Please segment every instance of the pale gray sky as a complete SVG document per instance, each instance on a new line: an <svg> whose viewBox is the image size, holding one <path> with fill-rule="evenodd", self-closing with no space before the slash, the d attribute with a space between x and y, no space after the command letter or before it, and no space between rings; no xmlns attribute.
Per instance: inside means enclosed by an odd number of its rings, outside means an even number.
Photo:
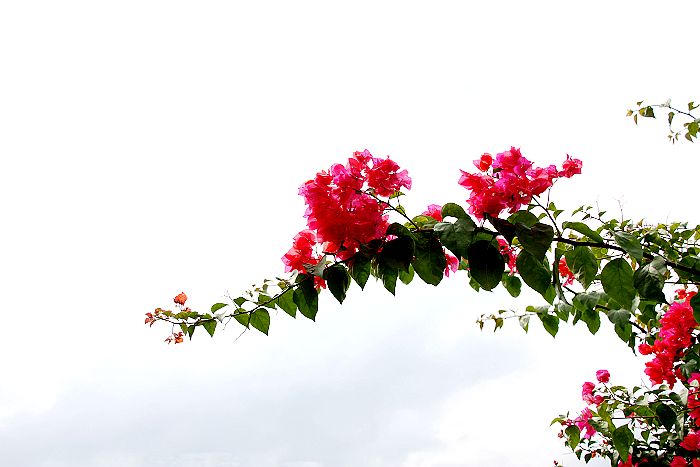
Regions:
<svg viewBox="0 0 700 467"><path fill-rule="evenodd" d="M467 199L456 179L480 154L520 146L527 157L541 165L561 162L567 153L584 161L583 175L558 183L552 196L562 208L596 200L613 210L621 200L628 215L652 220L685 219L698 223L696 184L698 145L667 145L663 120L634 126L623 114L637 99L698 101L697 66L689 52L700 8L696 2L586 2L367 2L85 1L45 2L28 0L0 5L0 191L3 219L0 276L3 304L3 375L0 381L0 456L4 465L22 467L260 466L309 467L543 466L555 459L576 466L548 424L559 412L581 409L580 384L607 367L616 382L637 383L643 366L604 328L594 339L582 327L565 327L555 342L534 322L528 337L513 323L500 333L480 332L474 321L481 312L540 303L536 297L513 300L503 291L475 294L460 274L438 287L400 287L395 299L373 282L363 294L354 285L343 307L324 295L316 323L274 315L269 338L251 332L235 342L240 330L233 326L211 339L198 335L185 345L165 346L166 328L143 326L143 315L184 289L197 310L283 271L280 258L305 220L298 186L319 171L365 147L378 156L390 155L414 177L406 207L417 214L428 204Z"/></svg>

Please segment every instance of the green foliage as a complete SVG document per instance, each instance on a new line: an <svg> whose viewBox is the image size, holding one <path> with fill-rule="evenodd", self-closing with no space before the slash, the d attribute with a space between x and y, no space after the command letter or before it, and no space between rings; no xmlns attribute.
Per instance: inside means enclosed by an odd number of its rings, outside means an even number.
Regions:
<svg viewBox="0 0 700 467"><path fill-rule="evenodd" d="M577 280L583 284L584 288L588 288L595 278L598 271L598 260L588 246L576 246L571 250L567 251L564 255L568 266L575 276Z"/></svg>
<svg viewBox="0 0 700 467"><path fill-rule="evenodd" d="M417 275L426 283L437 286L442 280L446 266L446 259L440 242L436 237L431 235L430 237L416 243L415 257L412 263L414 269Z"/></svg>
<svg viewBox="0 0 700 467"><path fill-rule="evenodd" d="M490 241L481 240L474 243L469 247L467 257L469 261L471 277L485 290L491 290L497 286L501 281L505 268L505 264L502 256L497 247L495 247Z"/></svg>

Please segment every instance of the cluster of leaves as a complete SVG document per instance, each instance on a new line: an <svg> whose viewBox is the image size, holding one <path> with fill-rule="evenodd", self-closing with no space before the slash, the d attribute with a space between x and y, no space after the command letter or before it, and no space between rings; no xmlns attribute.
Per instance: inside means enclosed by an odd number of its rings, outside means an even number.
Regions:
<svg viewBox="0 0 700 467"><path fill-rule="evenodd" d="M655 108L661 111L667 110L667 118L669 129L668 139L674 144L682 136L688 141L693 142L698 136L700 129L700 118L694 116L691 112L700 107L700 104L696 104L692 101L687 104L687 111L676 108L671 106L671 102L669 99L666 103L660 104L643 105L643 101L636 102L637 108L628 110L626 115L633 118L636 125L638 122L638 117L651 118L656 118ZM680 132L674 124L674 121L678 122L678 119L683 119L682 128Z"/></svg>
<svg viewBox="0 0 700 467"><path fill-rule="evenodd" d="M593 457L602 456L621 463L642 460L648 465L668 465L676 457L694 457L698 454L681 446L685 437L695 429L695 425L688 416L688 391L674 392L666 384L654 389L637 386L631 389L620 386L611 386L607 384L599 384L595 391L596 396L600 396L603 401L592 410L588 409L586 420L582 420L580 416L573 420L568 413L555 418L552 422L561 424L563 429L560 433L566 444L577 456L587 462ZM696 390L698 385L696 381L691 388ZM582 429L588 423L590 427Z"/></svg>

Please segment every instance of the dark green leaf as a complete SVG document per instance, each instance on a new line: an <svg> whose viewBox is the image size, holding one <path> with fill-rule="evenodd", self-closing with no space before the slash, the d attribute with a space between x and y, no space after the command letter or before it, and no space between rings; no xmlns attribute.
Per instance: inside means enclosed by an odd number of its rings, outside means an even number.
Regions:
<svg viewBox="0 0 700 467"><path fill-rule="evenodd" d="M398 237L411 237L412 235L409 229L403 225L399 223L393 223L387 228L386 235L394 235Z"/></svg>
<svg viewBox="0 0 700 467"><path fill-rule="evenodd" d="M264 309L258 309L250 314L250 323L254 328L263 333L267 335L269 330L270 322L270 316L268 310Z"/></svg>
<svg viewBox="0 0 700 467"><path fill-rule="evenodd" d="M438 233L441 243L457 257L460 258L467 256L467 250L473 239L476 226L471 219L458 219L454 224L446 222L438 223L433 227L434 231Z"/></svg>
<svg viewBox="0 0 700 467"><path fill-rule="evenodd" d="M665 303L666 301L663 292L663 288L665 280L665 267L662 269L659 268L659 262L655 260L637 269L633 274L633 284L640 296L646 299L653 300L659 303ZM661 261L661 265L663 265L663 259L658 257Z"/></svg>
<svg viewBox="0 0 700 467"><path fill-rule="evenodd" d="M613 324L624 326L630 323L631 313L630 311L622 309L617 310L610 310L606 313L609 319Z"/></svg>
<svg viewBox="0 0 700 467"><path fill-rule="evenodd" d="M493 226L497 231L500 234L511 244L516 234L515 225L506 220L495 217L489 216L487 213L486 218Z"/></svg>
<svg viewBox="0 0 700 467"><path fill-rule="evenodd" d="M580 429L575 425L570 425L565 429L565 433L568 438L570 447L573 451L577 447L580 441Z"/></svg>
<svg viewBox="0 0 700 467"><path fill-rule="evenodd" d="M379 278L381 279L384 286L389 292L395 295L395 291L399 270L385 263L380 262L377 269Z"/></svg>
<svg viewBox="0 0 700 467"><path fill-rule="evenodd" d="M211 306L211 311L212 313L218 311L218 310L227 306L229 305L225 303L216 303Z"/></svg>
<svg viewBox="0 0 700 467"><path fill-rule="evenodd" d="M528 252L540 261L544 260L546 253L549 249L554 236L554 231L552 227L546 224L541 223L537 223L530 228L522 224L516 224L516 235L524 250Z"/></svg>
<svg viewBox="0 0 700 467"><path fill-rule="evenodd" d="M351 276L360 287L363 290L370 275L371 265L370 260L363 255L358 253L354 256L351 264L349 270Z"/></svg>
<svg viewBox="0 0 700 467"><path fill-rule="evenodd" d="M516 266L519 273L525 283L531 288L543 295L546 294L550 284L551 277L550 273L543 263L544 262L538 260L524 249L519 254L516 260Z"/></svg>
<svg viewBox="0 0 700 467"><path fill-rule="evenodd" d="M585 309L587 310L582 311L581 320L585 322L591 334L596 334L600 327L601 322L600 318L600 314L595 310Z"/></svg>
<svg viewBox="0 0 700 467"><path fill-rule="evenodd" d="M559 323L559 317L545 313L539 313L538 316L542 322L545 329L552 337L555 337L558 331Z"/></svg>
<svg viewBox="0 0 700 467"><path fill-rule="evenodd" d="M692 308L694 317L697 323L700 323L700 294L696 294L691 298L690 303L690 304Z"/></svg>
<svg viewBox="0 0 700 467"><path fill-rule="evenodd" d="M616 258L606 264L601 273L601 282L606 293L621 305L627 308L631 308L636 294L633 281L633 277L634 271L627 261L621 258Z"/></svg>
<svg viewBox="0 0 700 467"><path fill-rule="evenodd" d="M293 289L287 289L280 295L278 297L276 301L278 306L288 314L293 317L295 317L297 308L294 302L293 297Z"/></svg>
<svg viewBox="0 0 700 467"><path fill-rule="evenodd" d="M482 240L474 243L469 247L467 256L469 263L471 277L475 279L484 290L491 290L497 286L501 281L502 276L505 269L505 265L503 257L498 249L491 242Z"/></svg>
<svg viewBox="0 0 700 467"><path fill-rule="evenodd" d="M302 315L314 321L318 310L318 293L314 284L314 277L307 274L300 274L297 278L297 283L298 285L293 294L293 300Z"/></svg>
<svg viewBox="0 0 700 467"><path fill-rule="evenodd" d="M396 269L407 271L413 259L414 253L414 241L409 237L399 237L386 243L379 254L379 258L378 261Z"/></svg>
<svg viewBox="0 0 700 467"><path fill-rule="evenodd" d="M427 283L433 285L438 285L442 280L446 266L446 258L440 241L434 237L430 237L425 244L419 243L416 244L415 257L412 264L415 271L422 280Z"/></svg>
<svg viewBox="0 0 700 467"><path fill-rule="evenodd" d="M503 285L512 297L518 297L520 294L522 285L521 281L518 277L514 275L510 275L504 272L501 281Z"/></svg>
<svg viewBox="0 0 700 467"><path fill-rule="evenodd" d="M467 219L472 220L467 214L463 208L457 204L453 203L446 203L442 208L441 213L443 218L448 217L454 217L458 219Z"/></svg>
<svg viewBox="0 0 700 467"><path fill-rule="evenodd" d="M667 405L660 403L655 407L655 411L658 418L660 422L667 430L671 430L675 424L677 419L677 415L673 409Z"/></svg>
<svg viewBox="0 0 700 467"><path fill-rule="evenodd" d="M191 341L194 332L196 328L196 326L194 325L189 325L187 328L187 333Z"/></svg>
<svg viewBox="0 0 700 467"><path fill-rule="evenodd" d="M568 250L565 255L567 265L580 283L586 288L588 288L595 278L598 270L598 262L590 248L583 246L576 246L573 250Z"/></svg>
<svg viewBox="0 0 700 467"><path fill-rule="evenodd" d="M479 292L481 289L479 283L471 277L469 279L469 284L471 288L477 292Z"/></svg>
<svg viewBox="0 0 700 467"><path fill-rule="evenodd" d="M508 219L509 223L515 224L519 223L524 225L530 227L538 223L538 218L532 212L524 210L520 210L512 214Z"/></svg>
<svg viewBox="0 0 700 467"><path fill-rule="evenodd" d="M345 267L340 264L335 264L325 269L324 274L324 279L326 280L328 288L334 297L342 304L346 296L346 293L350 285L350 277Z"/></svg>
<svg viewBox="0 0 700 467"><path fill-rule="evenodd" d="M568 228L576 231L586 236L592 240L598 242L604 242L603 238L600 234L589 227L589 226L582 222L563 222L563 228L566 229Z"/></svg>
<svg viewBox="0 0 700 467"><path fill-rule="evenodd" d="M643 252L642 247L637 237L630 233L626 232L614 232L615 242L627 252L627 253L638 261L641 261L643 257Z"/></svg>
<svg viewBox="0 0 700 467"><path fill-rule="evenodd" d="M626 460L629 455L630 449L634 442L634 438L633 434L630 430L627 425L622 425L614 430L612 434L613 445L618 452L621 458Z"/></svg>
<svg viewBox="0 0 700 467"><path fill-rule="evenodd" d="M217 321L213 319L213 320L204 321L202 324L205 329L209 334L209 335L213 337L217 325Z"/></svg>

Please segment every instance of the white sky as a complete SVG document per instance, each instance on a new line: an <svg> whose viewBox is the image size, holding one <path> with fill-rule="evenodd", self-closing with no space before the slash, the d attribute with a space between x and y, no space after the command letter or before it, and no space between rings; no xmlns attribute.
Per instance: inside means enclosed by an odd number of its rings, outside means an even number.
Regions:
<svg viewBox="0 0 700 467"><path fill-rule="evenodd" d="M616 382L636 384L643 368L606 327L593 339L582 326L564 328L555 342L534 321L528 337L512 322L502 333L480 332L474 322L479 313L540 303L536 297L512 300L505 291L477 295L460 275L439 286L400 287L395 300L375 282L363 294L354 286L344 307L325 294L316 323L274 315L269 338L252 332L235 342L240 330L232 325L213 340L200 334L184 345L165 346L166 328L143 326L144 313L168 304L183 289L198 310L283 270L279 259L304 221L298 186L319 171L366 147L376 156L389 155L412 174L414 187L405 204L417 214L428 204L467 199L455 180L483 151L498 152L515 145L539 165L561 162L567 153L584 160L584 174L557 185L553 199L568 209L593 200L614 210L620 200L628 216L697 222L697 144L668 145L663 119L635 126L623 114L637 99L699 101L697 64L690 43L697 44L698 2L566 2L233 2L197 1L43 2L29 0L0 3L0 195L2 199L0 289L3 301L2 374L0 381L0 457L7 466L181 466L386 467L550 465L553 459L576 465L548 424L559 412L581 409L580 386L600 368L608 368Z"/></svg>

